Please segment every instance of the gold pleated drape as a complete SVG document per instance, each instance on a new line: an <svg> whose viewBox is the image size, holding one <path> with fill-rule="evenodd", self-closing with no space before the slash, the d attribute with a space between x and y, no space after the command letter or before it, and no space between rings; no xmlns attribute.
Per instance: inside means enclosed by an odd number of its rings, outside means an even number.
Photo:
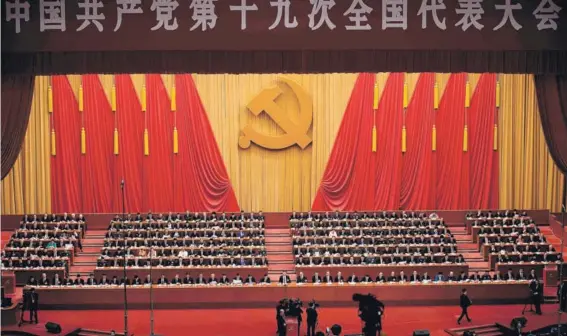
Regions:
<svg viewBox="0 0 567 336"><path fill-rule="evenodd" d="M45 213L51 212L50 130L49 123L48 98L49 76L37 76L35 80L34 93L28 127L22 149L12 169L1 183L2 197L2 214Z"/></svg>
<svg viewBox="0 0 567 336"><path fill-rule="evenodd" d="M358 74L281 75L277 74L262 75L250 74L248 75L194 75L196 85L208 115L240 206L244 211L307 211L310 207L320 181L339 126ZM313 99L313 127L309 134L314 142L304 150L296 146L279 151L267 150L254 145L247 149L240 149L237 144L241 128L250 123L257 131L269 134L283 134L282 130L263 112L258 118L246 109L247 103L264 89L275 84L280 75L297 82ZM291 94L284 94L276 100L282 108L297 113L298 109L295 97Z"/></svg>
<svg viewBox="0 0 567 336"><path fill-rule="evenodd" d="M499 111L498 145L500 164L499 184L500 188L500 208L535 209L549 209L553 211L559 211L563 186L563 177L550 156L541 125L533 75L500 75L501 91L501 107Z"/></svg>

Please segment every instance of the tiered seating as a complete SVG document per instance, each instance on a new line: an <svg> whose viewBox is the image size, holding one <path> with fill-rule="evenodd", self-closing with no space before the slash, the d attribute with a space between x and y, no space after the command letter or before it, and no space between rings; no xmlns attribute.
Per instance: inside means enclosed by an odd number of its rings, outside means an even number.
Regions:
<svg viewBox="0 0 567 336"><path fill-rule="evenodd" d="M10 240L2 251L2 271L15 271L19 283L23 283L21 279L26 279L31 275L37 275L42 272L64 274L71 264L77 248L82 249L81 241L85 230L85 220L82 215L68 214L59 215L41 215L25 216L20 223L20 227L15 231Z"/></svg>
<svg viewBox="0 0 567 336"><path fill-rule="evenodd" d="M293 245L297 267L350 266L383 267L389 271L392 267L397 270L400 266L407 271L415 267L445 265L464 265L464 260L457 250L455 240L441 218L435 214L396 212L364 213L323 213L292 214L290 222L293 232Z"/></svg>
<svg viewBox="0 0 567 336"><path fill-rule="evenodd" d="M532 218L528 217L526 213L522 213L515 210L511 210L503 212L498 212L482 211L467 214L467 228L473 236L473 240L478 242L481 252L485 259L490 261L491 269L500 265L504 267L515 266L525 263L544 265L549 263L558 262L560 259L560 255L546 240Z"/></svg>
<svg viewBox="0 0 567 336"><path fill-rule="evenodd" d="M111 222L104 243L104 247L97 262L97 271L106 271L124 267L124 261L129 269L147 269L151 267L164 268L183 268L192 269L216 267L220 268L267 267L267 262L264 235L264 216L260 213L241 214L187 213L183 214L153 215L149 214L143 218L139 213L135 216L129 215L123 219L118 216ZM172 278L172 271L166 273Z"/></svg>

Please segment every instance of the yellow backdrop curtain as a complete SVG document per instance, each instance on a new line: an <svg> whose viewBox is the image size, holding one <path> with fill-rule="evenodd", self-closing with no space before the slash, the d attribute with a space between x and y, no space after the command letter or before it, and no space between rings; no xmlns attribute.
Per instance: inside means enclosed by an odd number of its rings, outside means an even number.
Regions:
<svg viewBox="0 0 567 336"><path fill-rule="evenodd" d="M29 123L22 149L13 168L1 183L2 197L2 214L45 213L51 212L50 153L50 134L48 104L48 97L49 77L45 76L36 77Z"/></svg>
<svg viewBox="0 0 567 336"><path fill-rule="evenodd" d="M533 75L501 75L500 80L502 91L502 98L498 121L499 125L498 133L500 165L500 208L537 209L549 209L554 212L560 210L563 181L563 176L555 165L549 153L544 136L540 120Z"/></svg>
<svg viewBox="0 0 567 336"><path fill-rule="evenodd" d="M305 211L309 209L322 175L347 103L349 99L357 74L282 75L278 74L261 75L252 74L248 75L194 75L198 90L207 112L241 208L246 211ZM259 118L252 115L246 107L250 100L267 87L274 85L280 76L285 76L302 86L313 99L313 128L309 134L313 140L313 144L304 150L296 146L280 151L271 151L253 145L248 149L240 149L237 144L241 128L249 124L259 131L268 134L283 134L282 130L263 113ZM297 103L294 96L285 93L276 100L282 108L297 112Z"/></svg>

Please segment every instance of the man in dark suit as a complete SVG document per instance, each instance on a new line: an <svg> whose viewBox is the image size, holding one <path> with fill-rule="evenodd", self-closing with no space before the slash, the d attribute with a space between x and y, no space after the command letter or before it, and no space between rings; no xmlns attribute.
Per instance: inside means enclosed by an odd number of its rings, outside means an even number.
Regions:
<svg viewBox="0 0 567 336"><path fill-rule="evenodd" d="M73 283L76 286L80 285L84 285L85 283L83 279L82 279L80 274L77 274L77 275Z"/></svg>
<svg viewBox="0 0 567 336"><path fill-rule="evenodd" d="M33 323L37 324L38 322L38 313L37 313L39 305L38 301L39 297L38 293L34 290L36 289L32 287L28 293L29 299L29 300L30 322Z"/></svg>
<svg viewBox="0 0 567 336"><path fill-rule="evenodd" d="M300 272L300 273L297 278L296 281L298 284L301 283L307 283L308 281L304 274L302 273L304 272Z"/></svg>
<svg viewBox="0 0 567 336"><path fill-rule="evenodd" d="M462 293L460 297L460 306L462 310L462 312L460 316L457 321L458 324L460 324L463 317L467 317L468 322L472 322L469 316L468 315L468 307L473 304L472 303L467 294L467 290L463 287L462 292Z"/></svg>
<svg viewBox="0 0 567 336"><path fill-rule="evenodd" d="M263 278L260 281L261 284L269 284L271 283L271 279L269 278L268 274L265 274Z"/></svg>
<svg viewBox="0 0 567 336"><path fill-rule="evenodd" d="M537 316L542 314L541 309L541 300L543 296L543 289L542 285L537 278L534 279L530 281L529 288L530 288L532 301L535 307L536 312Z"/></svg>
<svg viewBox="0 0 567 336"><path fill-rule="evenodd" d="M194 282L193 283L193 279L188 272L187 274L186 272L186 275L184 279L183 280L183 284L193 284Z"/></svg>
<svg viewBox="0 0 567 336"><path fill-rule="evenodd" d="M315 284L321 283L321 278L317 272L316 271L312 277L312 283Z"/></svg>
<svg viewBox="0 0 567 336"><path fill-rule="evenodd" d="M283 285L287 285L291 283L291 279L290 278L285 271L284 271L280 277L279 278L279 283Z"/></svg>
<svg viewBox="0 0 567 336"><path fill-rule="evenodd" d="M157 284L160 285L165 285L169 284L169 283L166 277L162 274L160 278L158 279Z"/></svg>
<svg viewBox="0 0 567 336"><path fill-rule="evenodd" d="M351 283L357 283L358 281L358 277L353 273L350 277L349 275L348 282Z"/></svg>
<svg viewBox="0 0 567 336"><path fill-rule="evenodd" d="M142 285L142 282L139 276L137 275L135 275L132 281L132 285Z"/></svg>
<svg viewBox="0 0 567 336"><path fill-rule="evenodd" d="M249 274L246 279L245 283L249 285L252 285L256 283L256 281L254 277L250 274Z"/></svg>
<svg viewBox="0 0 567 336"><path fill-rule="evenodd" d="M308 309L306 310L307 316L307 336L315 336L315 332L317 323L318 315L315 304L312 302L311 304L310 302Z"/></svg>
<svg viewBox="0 0 567 336"><path fill-rule="evenodd" d="M278 336L286 336L287 331L286 328L285 315L285 311L282 309L280 309L280 310L277 317L277 325L278 331L277 329Z"/></svg>

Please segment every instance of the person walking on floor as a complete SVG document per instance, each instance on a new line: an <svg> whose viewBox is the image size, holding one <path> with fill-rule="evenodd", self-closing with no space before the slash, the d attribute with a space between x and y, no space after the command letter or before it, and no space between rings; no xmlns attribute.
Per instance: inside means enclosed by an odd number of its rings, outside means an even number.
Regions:
<svg viewBox="0 0 567 336"><path fill-rule="evenodd" d="M460 306L462 310L461 314L457 321L458 324L460 324L463 317L467 318L468 322L472 321L468 315L468 307L472 305L472 301L470 299L467 294L467 290L463 287L462 292L462 293L460 297Z"/></svg>

